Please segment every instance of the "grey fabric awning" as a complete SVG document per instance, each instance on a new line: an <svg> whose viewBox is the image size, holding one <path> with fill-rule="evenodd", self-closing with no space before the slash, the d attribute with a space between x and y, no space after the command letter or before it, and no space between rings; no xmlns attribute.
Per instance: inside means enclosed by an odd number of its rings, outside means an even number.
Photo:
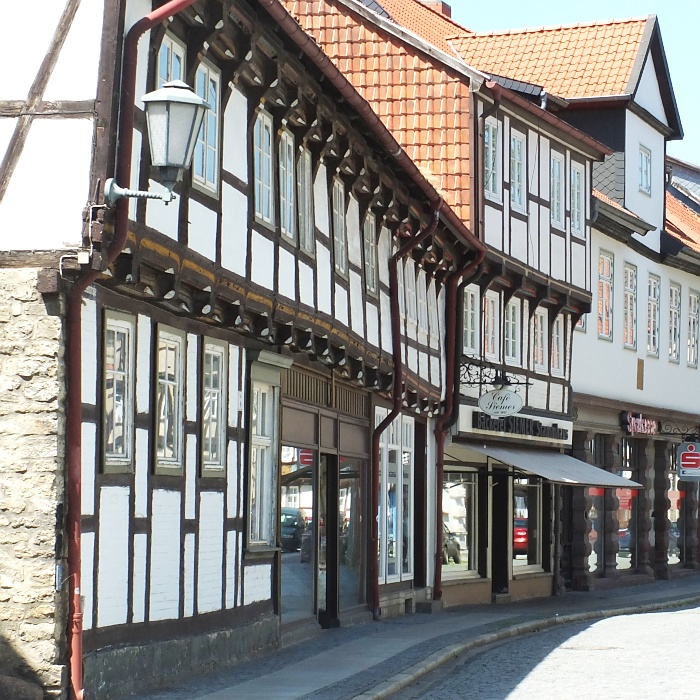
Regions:
<svg viewBox="0 0 700 700"><path fill-rule="evenodd" d="M641 488L641 484L620 476L616 475L577 459L554 451L496 447L471 443L454 443L450 446L464 448L485 455L527 473L542 477L552 482L567 485L580 485L610 488ZM449 460L445 459L445 467L449 469Z"/></svg>

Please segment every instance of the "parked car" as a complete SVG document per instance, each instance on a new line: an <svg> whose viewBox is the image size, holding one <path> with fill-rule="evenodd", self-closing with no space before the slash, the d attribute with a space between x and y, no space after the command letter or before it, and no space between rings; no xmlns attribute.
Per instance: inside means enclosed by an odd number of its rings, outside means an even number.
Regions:
<svg viewBox="0 0 700 700"><path fill-rule="evenodd" d="M461 552L459 543L455 534L450 531L445 523L443 523L443 564L448 565L451 558L455 564L460 564L461 560Z"/></svg>
<svg viewBox="0 0 700 700"><path fill-rule="evenodd" d="M669 534L669 548L668 550L670 555L679 555L679 543L681 539L680 531L677 523L673 521L670 525Z"/></svg>
<svg viewBox="0 0 700 700"><path fill-rule="evenodd" d="M281 543L283 551L287 551L294 552L300 549L302 545L302 538L306 525L303 512L299 509L282 507L281 512Z"/></svg>
<svg viewBox="0 0 700 700"><path fill-rule="evenodd" d="M527 555L528 551L528 522L526 518L514 518L513 529L513 555Z"/></svg>

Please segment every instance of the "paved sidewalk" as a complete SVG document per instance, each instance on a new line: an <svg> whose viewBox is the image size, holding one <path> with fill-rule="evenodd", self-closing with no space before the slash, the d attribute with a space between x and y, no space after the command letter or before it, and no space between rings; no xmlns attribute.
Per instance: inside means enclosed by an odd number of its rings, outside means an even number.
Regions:
<svg viewBox="0 0 700 700"><path fill-rule="evenodd" d="M459 607L435 614L415 614L384 621L325 631L308 641L259 656L220 673L196 678L177 687L139 696L138 700L288 700L300 698L319 700L376 700L389 696L460 653L504 639L569 622L579 622L615 615L700 605L700 573L691 573L676 579L583 593L571 592L563 596L506 604Z"/></svg>

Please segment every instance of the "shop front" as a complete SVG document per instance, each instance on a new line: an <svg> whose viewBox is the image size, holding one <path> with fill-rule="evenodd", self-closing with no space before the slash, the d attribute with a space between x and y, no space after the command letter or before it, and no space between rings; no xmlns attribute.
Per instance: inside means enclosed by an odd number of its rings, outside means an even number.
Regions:
<svg viewBox="0 0 700 700"><path fill-rule="evenodd" d="M693 416L666 413L647 408L627 406L608 401L603 405L587 397L578 397L576 401L576 420L571 454L610 473L632 479L640 484L639 489L619 488L611 491L589 488L577 493L569 516L572 541L571 582L573 588L585 590L596 586L599 580L634 574L661 579L669 578L679 569L696 567L699 523L697 517L698 483L679 479L676 456L678 446L686 435L696 434L698 429Z"/></svg>
<svg viewBox="0 0 700 700"><path fill-rule="evenodd" d="M443 597L447 605L475 602L497 602L552 595L563 590L565 583L562 573L564 544L561 514L575 487L591 486L607 491L638 486L629 479L610 473L563 453L571 438L572 423L520 413L511 417L493 418L474 408L462 405L459 434L446 449L443 485Z"/></svg>

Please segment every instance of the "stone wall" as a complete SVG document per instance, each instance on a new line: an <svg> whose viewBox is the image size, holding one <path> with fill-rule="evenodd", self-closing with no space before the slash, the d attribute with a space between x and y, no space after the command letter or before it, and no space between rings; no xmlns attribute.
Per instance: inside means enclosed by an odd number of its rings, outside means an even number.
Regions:
<svg viewBox="0 0 700 700"><path fill-rule="evenodd" d="M36 291L37 269L0 267L0 675L17 676L44 686L47 697L59 697L65 685L65 663L66 595L55 591L56 564L64 555L62 538L64 489L65 396L63 300L57 295L44 298Z"/></svg>

